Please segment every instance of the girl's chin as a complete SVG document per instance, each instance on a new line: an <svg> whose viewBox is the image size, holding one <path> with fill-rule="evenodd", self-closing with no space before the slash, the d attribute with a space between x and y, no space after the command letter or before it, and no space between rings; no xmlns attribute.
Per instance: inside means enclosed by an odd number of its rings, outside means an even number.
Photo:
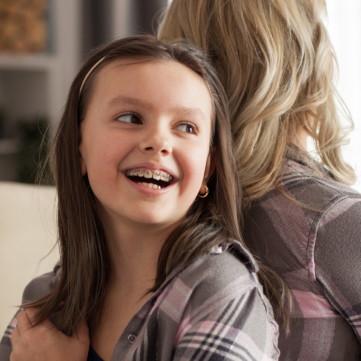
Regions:
<svg viewBox="0 0 361 361"><path fill-rule="evenodd" d="M129 216L128 221L134 223L137 227L139 230L143 228L150 229L167 228L179 223L169 219L166 214L156 214L158 215L150 214L144 214L138 213L136 217L130 217Z"/></svg>
<svg viewBox="0 0 361 361"><path fill-rule="evenodd" d="M133 229L137 232L148 231L154 231L166 229L173 229L182 222L186 215L186 211L184 214L180 214L177 209L167 209L155 205L153 206L148 206L130 209L125 213L124 211L118 215L119 222L125 226Z"/></svg>

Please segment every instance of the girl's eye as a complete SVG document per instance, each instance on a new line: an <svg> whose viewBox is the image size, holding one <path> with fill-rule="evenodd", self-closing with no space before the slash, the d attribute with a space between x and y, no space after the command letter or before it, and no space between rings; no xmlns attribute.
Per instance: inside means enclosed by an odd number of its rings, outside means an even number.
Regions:
<svg viewBox="0 0 361 361"><path fill-rule="evenodd" d="M195 126L189 123L184 123L179 125L175 128L175 129L191 134L196 134L197 132L197 130Z"/></svg>
<svg viewBox="0 0 361 361"><path fill-rule="evenodd" d="M119 116L116 119L121 122L128 123L136 124L140 124L142 123L140 117L134 114L124 114Z"/></svg>

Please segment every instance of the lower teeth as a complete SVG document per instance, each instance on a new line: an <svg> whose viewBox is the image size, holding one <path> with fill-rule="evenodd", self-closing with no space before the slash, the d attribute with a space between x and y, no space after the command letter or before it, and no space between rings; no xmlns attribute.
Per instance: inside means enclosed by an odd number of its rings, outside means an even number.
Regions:
<svg viewBox="0 0 361 361"><path fill-rule="evenodd" d="M161 189L162 187L158 185L155 184L142 182L143 183L139 183L142 185L149 188L157 189Z"/></svg>

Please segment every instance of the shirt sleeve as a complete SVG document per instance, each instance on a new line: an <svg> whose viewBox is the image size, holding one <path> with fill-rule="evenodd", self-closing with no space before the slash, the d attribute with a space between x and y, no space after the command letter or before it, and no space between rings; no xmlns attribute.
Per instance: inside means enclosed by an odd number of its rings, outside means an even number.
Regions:
<svg viewBox="0 0 361 361"><path fill-rule="evenodd" d="M279 352L277 347L278 329L277 325L273 320L270 305L259 288L248 284L248 290L244 292L245 288L242 280L238 279L221 292L222 294L215 295L198 307L185 313L179 328L173 361L180 361L201 360L205 359L221 361L242 360L278 360Z"/></svg>
<svg viewBox="0 0 361 361"><path fill-rule="evenodd" d="M315 269L316 279L324 290L325 296L333 306L345 319L350 325L356 334L361 344L361 289L360 285L361 267L361 201L359 197L353 198L345 198L336 203L330 210L324 213L318 227L315 248Z"/></svg>
<svg viewBox="0 0 361 361"><path fill-rule="evenodd" d="M17 315L20 311L20 308L16 313L7 327L3 336L0 343L0 361L7 361L10 359L10 355L12 351L11 336L13 329L16 327L17 323Z"/></svg>

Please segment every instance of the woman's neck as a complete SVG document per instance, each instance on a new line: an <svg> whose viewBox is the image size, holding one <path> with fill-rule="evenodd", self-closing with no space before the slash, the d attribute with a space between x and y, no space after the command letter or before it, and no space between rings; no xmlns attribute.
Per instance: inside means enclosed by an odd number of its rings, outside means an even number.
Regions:
<svg viewBox="0 0 361 361"><path fill-rule="evenodd" d="M289 136L289 142L295 145L302 150L307 151L307 137L309 136L308 132L303 128L305 127L299 126L296 133L290 133Z"/></svg>

